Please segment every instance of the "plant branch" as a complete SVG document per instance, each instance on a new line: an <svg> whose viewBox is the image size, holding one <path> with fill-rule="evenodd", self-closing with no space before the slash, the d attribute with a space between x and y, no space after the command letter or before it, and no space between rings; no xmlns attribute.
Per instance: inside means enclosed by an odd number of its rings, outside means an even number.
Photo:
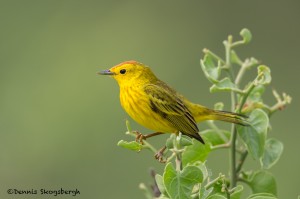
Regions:
<svg viewBox="0 0 300 199"><path fill-rule="evenodd" d="M235 82L236 85L239 85L242 78L246 71L247 70L258 64L258 62L255 58L251 57L250 59L246 59L242 64L240 69L236 77Z"/></svg>
<svg viewBox="0 0 300 199"><path fill-rule="evenodd" d="M273 89L273 94L275 98L277 101L277 103L271 107L268 108L269 112L269 116L270 116L278 110L282 110L286 105L291 103L292 99L290 96L285 93L283 93L283 100L281 97L277 92L277 91Z"/></svg>
<svg viewBox="0 0 300 199"><path fill-rule="evenodd" d="M242 41L237 41L232 44L232 47L237 47L244 44L244 41L240 40Z"/></svg>
<svg viewBox="0 0 300 199"><path fill-rule="evenodd" d="M213 146L211 146L211 150L215 150L219 149L230 148L231 144L230 146L230 142L227 143Z"/></svg>
<svg viewBox="0 0 300 199"><path fill-rule="evenodd" d="M236 173L238 176L238 174L241 170L244 163L248 154L248 152L246 149L241 155L241 159L240 157L239 163L236 169Z"/></svg>
<svg viewBox="0 0 300 199"><path fill-rule="evenodd" d="M205 189L207 190L212 187L214 187L212 186L216 183L221 179L225 178L225 175L224 175L220 173L218 177L213 180L209 182L205 185Z"/></svg>
<svg viewBox="0 0 300 199"><path fill-rule="evenodd" d="M149 143L148 142L144 140L143 143L144 143L143 148L146 148L150 150L154 153L158 152L157 151L157 149ZM127 131L126 134L131 135L131 136L136 137L136 134L132 131L130 123L127 119L126 122Z"/></svg>
<svg viewBox="0 0 300 199"><path fill-rule="evenodd" d="M182 170L182 154L183 150L180 143L181 141L181 137L182 139L181 135L182 135L180 131L179 134L174 140L174 147L173 151L175 154L176 171L178 172Z"/></svg>
<svg viewBox="0 0 300 199"><path fill-rule="evenodd" d="M157 153L157 149L152 145L148 142L144 140L143 141L143 146L142 144L143 148L142 146L143 149L148 149L152 151L153 153ZM126 134L127 134L133 137L136 137L136 134L132 132L127 131Z"/></svg>
<svg viewBox="0 0 300 199"><path fill-rule="evenodd" d="M254 82L256 81L253 81L248 87L245 92L245 93L242 97L241 101L237 110L237 113L241 113L244 105L246 102L249 95L255 87L255 83Z"/></svg>
<svg viewBox="0 0 300 199"><path fill-rule="evenodd" d="M234 124L231 126L233 126L233 130L231 139L231 143L230 158L231 177L231 186L232 188L236 186L237 179L236 170L236 144L237 132Z"/></svg>
<svg viewBox="0 0 300 199"><path fill-rule="evenodd" d="M232 124L230 144L231 145L230 156L230 160L231 180L231 187L235 187L236 185L237 180L236 171L236 144L237 132L235 126L235 124ZM225 47L226 67L227 68L225 68L229 75L231 80L233 81L234 79L233 70L229 70L231 69L231 55L232 41L232 37L230 34L228 37L228 40L223 42L223 43ZM231 111L233 112L235 111L235 107L236 101L235 94L232 90L231 92Z"/></svg>
<svg viewBox="0 0 300 199"><path fill-rule="evenodd" d="M176 171L181 171L182 169L182 162L181 153L177 153L176 156L175 163L176 161Z"/></svg>
<svg viewBox="0 0 300 199"><path fill-rule="evenodd" d="M230 60L231 53L232 37L233 36L229 35L228 38L227 42L226 39L223 43L225 47L225 54L226 60L225 58L226 69L230 69L231 67L231 58Z"/></svg>
<svg viewBox="0 0 300 199"><path fill-rule="evenodd" d="M146 148L150 150L154 153L157 153L157 149L151 145L151 144L146 141L143 141L144 145L143 148Z"/></svg>

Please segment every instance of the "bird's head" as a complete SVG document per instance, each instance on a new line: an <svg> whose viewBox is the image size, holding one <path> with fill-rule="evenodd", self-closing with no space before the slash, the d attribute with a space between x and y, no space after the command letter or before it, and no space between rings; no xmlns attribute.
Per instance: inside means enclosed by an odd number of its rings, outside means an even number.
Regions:
<svg viewBox="0 0 300 199"><path fill-rule="evenodd" d="M148 67L143 64L136 61L127 61L119 64L107 70L102 71L97 74L104 75L109 75L113 78L118 82L119 86L122 86L132 84L139 84L148 83L156 80L157 79L149 67Z"/></svg>

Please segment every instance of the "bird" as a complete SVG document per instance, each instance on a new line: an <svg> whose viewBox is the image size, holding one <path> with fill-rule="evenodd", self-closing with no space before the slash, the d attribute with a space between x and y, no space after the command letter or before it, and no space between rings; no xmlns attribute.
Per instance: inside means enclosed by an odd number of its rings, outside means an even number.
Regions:
<svg viewBox="0 0 300 199"><path fill-rule="evenodd" d="M197 103L193 103L186 98L157 77L148 66L135 60L126 61L116 65L109 69L98 72L101 75L108 75L117 81L120 91L120 101L121 105L131 118L141 125L155 132L155 133L144 135L140 133L137 134L137 140L141 142L147 138L165 133L174 133L178 135L180 131L182 134L195 139L203 144L206 144L199 133L199 129L197 123L207 120L219 120L227 122L234 123L245 126L248 125L247 118L246 116L236 113L211 109ZM162 151L166 150L164 146L155 156L156 158L161 160Z"/></svg>

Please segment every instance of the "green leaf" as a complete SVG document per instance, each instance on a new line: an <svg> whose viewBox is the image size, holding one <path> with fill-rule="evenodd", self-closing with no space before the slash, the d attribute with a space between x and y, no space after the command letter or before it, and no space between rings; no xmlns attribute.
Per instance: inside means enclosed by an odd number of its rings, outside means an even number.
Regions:
<svg viewBox="0 0 300 199"><path fill-rule="evenodd" d="M251 180L250 178L249 184L254 194L255 193L267 193L272 194L276 196L277 194L277 188L276 181L273 175L270 173L264 170L259 171L255 172L252 178Z"/></svg>
<svg viewBox="0 0 300 199"><path fill-rule="evenodd" d="M264 108L265 106L263 103L262 96L265 90L265 86L260 84L259 84L255 86L249 94L247 98L246 102L243 107L242 110L243 113L248 113L254 110L255 109L260 108ZM238 101L241 102L241 99L245 96L243 95L239 95L238 97ZM251 82L244 88L249 88L253 82Z"/></svg>
<svg viewBox="0 0 300 199"><path fill-rule="evenodd" d="M244 44L246 44L250 42L252 38L252 34L251 33L248 29L245 28L241 30L240 35L242 36Z"/></svg>
<svg viewBox="0 0 300 199"><path fill-rule="evenodd" d="M249 152L252 156L255 159L259 159L263 154L265 145L265 141L268 127L269 123L269 119L266 113L263 111L259 109L255 109L250 115L248 120L250 124L249 126L237 126L237 128L239 135L245 144Z"/></svg>
<svg viewBox="0 0 300 199"><path fill-rule="evenodd" d="M167 139L166 143L166 147L169 149L173 149L175 146L173 145L179 141L176 139L179 139L180 148L181 147L189 146L193 144L193 142L192 138L189 137L185 135L182 135L178 137L174 134L173 134Z"/></svg>
<svg viewBox="0 0 300 199"><path fill-rule="evenodd" d="M243 189L244 189L242 185L239 185L233 189L235 191L230 195L230 199L240 199L242 194Z"/></svg>
<svg viewBox="0 0 300 199"><path fill-rule="evenodd" d="M261 159L261 164L264 169L268 169L272 167L272 166L276 164L280 157L283 151L283 145L279 140L272 138L266 141L264 154Z"/></svg>
<svg viewBox="0 0 300 199"><path fill-rule="evenodd" d="M219 145L227 143L230 139L231 133L228 131L223 130L219 129L218 130L212 129L209 129L202 131L200 134L207 139L209 143L213 146Z"/></svg>
<svg viewBox="0 0 300 199"><path fill-rule="evenodd" d="M167 192L163 181L163 177L161 175L157 174L155 176L155 180L159 190L162 194L168 197L168 193Z"/></svg>
<svg viewBox="0 0 300 199"><path fill-rule="evenodd" d="M264 193L256 193L258 194L253 194L248 197L247 199L276 199L278 198L273 195L274 194Z"/></svg>
<svg viewBox="0 0 300 199"><path fill-rule="evenodd" d="M171 199L183 199L190 198L194 185L198 183L201 183L203 179L203 175L201 171L198 167L189 165L189 166L184 167L182 171L176 171L170 162L166 165L165 170L163 176L164 183L167 192Z"/></svg>
<svg viewBox="0 0 300 199"><path fill-rule="evenodd" d="M237 88L237 86L227 77L225 77L225 78L211 86L210 88L210 92L212 93L220 91L232 91L240 93L244 92Z"/></svg>
<svg viewBox="0 0 300 199"><path fill-rule="evenodd" d="M176 139L176 135L175 134L171 134L171 136L167 139L166 143L166 147L169 149L175 148L174 147L174 140Z"/></svg>
<svg viewBox="0 0 300 199"><path fill-rule="evenodd" d="M207 179L209 175L207 168L205 165L206 164L200 161L196 161L198 162L195 162L191 164L186 164L189 165L190 165L198 167L201 171L203 175L203 181Z"/></svg>
<svg viewBox="0 0 300 199"><path fill-rule="evenodd" d="M206 199L227 199L225 196L217 194L213 195L212 195Z"/></svg>
<svg viewBox="0 0 300 199"><path fill-rule="evenodd" d="M243 63L234 50L231 50L231 57L230 55L231 62L237 64L242 65Z"/></svg>
<svg viewBox="0 0 300 199"><path fill-rule="evenodd" d="M270 83L272 78L271 77L271 72L269 68L270 67L268 67L264 65L260 65L259 67L258 65L258 76L256 84L257 82L257 84L266 85Z"/></svg>
<svg viewBox="0 0 300 199"><path fill-rule="evenodd" d="M160 198L154 198L157 199L170 199L170 198L162 194L158 197ZM154 197L150 198L153 199L153 198Z"/></svg>
<svg viewBox="0 0 300 199"><path fill-rule="evenodd" d="M201 191L199 193L199 198L202 199L207 199L207 198L211 193L213 191L213 187L210 188L206 190L204 185L202 183L201 185Z"/></svg>
<svg viewBox="0 0 300 199"><path fill-rule="evenodd" d="M265 91L265 86L261 85L258 85L254 87L254 88L248 96L247 101L248 102L252 102L250 103L257 102L262 102L262 96Z"/></svg>
<svg viewBox="0 0 300 199"><path fill-rule="evenodd" d="M206 54L203 60L201 59L200 61L201 67L204 73L208 80L212 82L213 83L217 83L220 75L221 70L220 66L216 66L214 62L212 57L210 55Z"/></svg>
<svg viewBox="0 0 300 199"><path fill-rule="evenodd" d="M129 142L122 140L120 140L117 144L117 145L122 147L128 149L136 151L140 151L143 147L142 144L139 143L134 141Z"/></svg>
<svg viewBox="0 0 300 199"><path fill-rule="evenodd" d="M196 162L191 165L197 166L201 171L203 175L203 181L204 181L210 177L211 175L208 170L205 164L206 163L203 163L199 161ZM206 185L205 183L201 183L200 188L199 195L199 199L207 199L208 196L212 193L213 189L213 187L211 187L207 189L206 190Z"/></svg>
<svg viewBox="0 0 300 199"><path fill-rule="evenodd" d="M251 171L241 171L241 176L240 177L246 182L250 181L250 179L252 179L254 175L254 171L250 170Z"/></svg>
<svg viewBox="0 0 300 199"><path fill-rule="evenodd" d="M180 143L181 147L188 146L192 145L193 143L192 138L189 137L185 135L181 135Z"/></svg>
<svg viewBox="0 0 300 199"><path fill-rule="evenodd" d="M182 160L183 166L187 165L189 163L191 164L197 162L195 161L199 161L204 162L206 159L211 150L210 146L209 144L205 144L205 145L197 141L194 141L194 144L189 146L187 146L182 155Z"/></svg>
<svg viewBox="0 0 300 199"><path fill-rule="evenodd" d="M225 197L227 196L227 194L224 190L224 187L228 187L229 185L229 180L228 182L225 178L224 180L225 176L222 177L222 174L219 174L219 177L215 179L211 180L210 185L208 185L213 187L213 189L211 195L221 195Z"/></svg>

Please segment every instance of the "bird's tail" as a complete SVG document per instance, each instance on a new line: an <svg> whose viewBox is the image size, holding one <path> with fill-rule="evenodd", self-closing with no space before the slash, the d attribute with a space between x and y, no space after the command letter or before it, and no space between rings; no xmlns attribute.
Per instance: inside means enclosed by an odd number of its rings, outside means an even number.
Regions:
<svg viewBox="0 0 300 199"><path fill-rule="evenodd" d="M248 117L244 115L231 112L223 111L212 110L211 113L211 120L218 120L227 122L234 123L245 126L251 125L250 124L247 120Z"/></svg>
<svg viewBox="0 0 300 199"><path fill-rule="evenodd" d="M190 103L192 104L188 104L188 107L192 113L196 121L196 122L200 122L204 120L218 120L227 122L234 123L241 125L246 126L250 125L249 121L247 120L247 116L244 115L231 112L215 110L210 109L205 107L198 104L194 104Z"/></svg>

